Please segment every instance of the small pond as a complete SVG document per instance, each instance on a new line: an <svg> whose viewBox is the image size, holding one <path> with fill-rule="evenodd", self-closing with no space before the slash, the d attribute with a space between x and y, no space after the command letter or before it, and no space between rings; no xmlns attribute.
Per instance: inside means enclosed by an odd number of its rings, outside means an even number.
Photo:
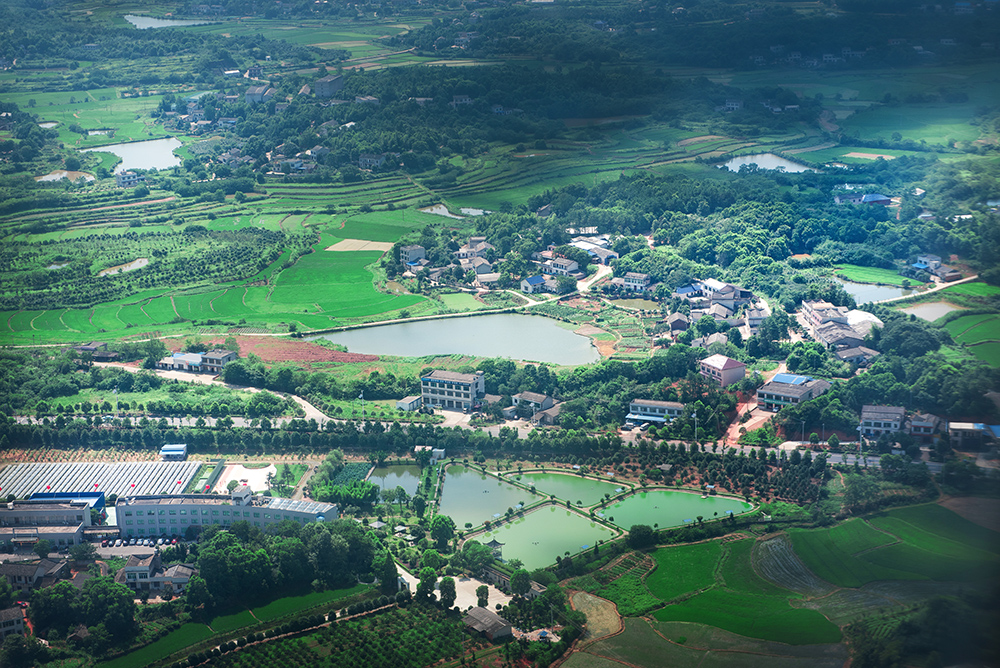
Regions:
<svg viewBox="0 0 1000 668"><path fill-rule="evenodd" d="M439 513L450 516L458 528L462 529L467 522L477 527L486 521L496 521L496 515L504 516L508 508L516 509L518 504L529 505L541 499L538 496L475 470L461 465L448 466L440 502Z"/></svg>
<svg viewBox="0 0 1000 668"><path fill-rule="evenodd" d="M755 164L761 169L772 170L776 170L780 169L788 173L796 173L812 171L818 171L800 163L794 162L770 153L749 155L732 158L721 166L737 173L743 165Z"/></svg>
<svg viewBox="0 0 1000 668"><path fill-rule="evenodd" d="M513 558L520 559L528 571L550 565L568 552L572 555L601 541L607 541L615 537L615 533L608 528L558 506L548 506L529 513L513 522L506 523L495 530L476 537L479 542L486 543L494 539L504 544L502 551L503 558L508 561Z"/></svg>
<svg viewBox="0 0 1000 668"><path fill-rule="evenodd" d="M915 315L922 319L932 322L953 311L962 310L961 308L950 303L941 301L943 302L935 302L925 303L903 309L901 310L906 313Z"/></svg>
<svg viewBox="0 0 1000 668"><path fill-rule="evenodd" d="M555 495L558 499L570 501L573 505L577 505L577 500L582 502L581 507L587 507L595 504L603 500L605 494L614 495L623 488L620 484L590 479L575 475L559 473L553 473L532 472L518 475L509 476L527 485L535 485L536 491L546 495Z"/></svg>
<svg viewBox="0 0 1000 668"><path fill-rule="evenodd" d="M182 164L180 158L173 154L173 150L180 147L182 143L177 139L172 137L146 141L115 144L96 148L82 150L81 152L89 152L98 151L112 153L122 159L115 171L118 172L139 169L165 169Z"/></svg>
<svg viewBox="0 0 1000 668"><path fill-rule="evenodd" d="M843 286L845 291L851 295L859 306L866 303L877 302L910 295L915 293L915 289L907 289L896 286L877 285L864 283L858 283L838 278L833 279Z"/></svg>
<svg viewBox="0 0 1000 668"><path fill-rule="evenodd" d="M143 267L149 264L148 258L139 258L129 263L120 265L119 265L105 269L99 272L97 276L105 276L132 271Z"/></svg>
<svg viewBox="0 0 1000 668"><path fill-rule="evenodd" d="M411 497L416 494L421 479L420 474L420 467L416 465L390 465L382 467L375 468L369 477L369 481L378 484L381 489L393 489L401 486Z"/></svg>
<svg viewBox="0 0 1000 668"><path fill-rule="evenodd" d="M74 182L80 179L87 181L94 181L94 176L87 173L78 171L57 170L40 177L35 177L35 180L41 182L52 182L64 179Z"/></svg>
<svg viewBox="0 0 1000 668"><path fill-rule="evenodd" d="M164 19L144 16L130 15L126 15L122 18L139 29L148 29L204 25L212 23L211 21L197 20Z"/></svg>
<svg viewBox="0 0 1000 668"><path fill-rule="evenodd" d="M727 511L739 514L751 509L751 505L741 500L729 497L713 496L701 498L700 494L669 490L655 490L635 494L600 511L608 519L618 526L627 529L634 524L657 525L661 528L677 526L696 521L699 515L707 520L725 516Z"/></svg>
<svg viewBox="0 0 1000 668"><path fill-rule="evenodd" d="M556 321L545 317L509 314L495 314L471 317L440 319L364 328L309 337L308 340L325 339L344 345L352 352L369 354L414 357L434 355L461 354L482 357L499 357L564 365L582 365L600 360L600 354L588 338L561 327Z"/></svg>
<svg viewBox="0 0 1000 668"><path fill-rule="evenodd" d="M50 122L44 122L38 123L38 127L45 129L51 129L57 127L60 123L52 121Z"/></svg>

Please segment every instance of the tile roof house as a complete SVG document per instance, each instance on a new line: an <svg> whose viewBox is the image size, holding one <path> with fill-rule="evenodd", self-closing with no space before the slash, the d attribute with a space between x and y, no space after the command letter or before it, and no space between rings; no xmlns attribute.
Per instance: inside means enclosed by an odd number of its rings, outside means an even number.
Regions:
<svg viewBox="0 0 1000 668"><path fill-rule="evenodd" d="M905 411L904 407L893 406L863 405L861 412L861 432L867 437L877 437L884 433L900 432L904 429Z"/></svg>
<svg viewBox="0 0 1000 668"><path fill-rule="evenodd" d="M463 621L467 626L483 634L491 641L512 635L512 627L511 623L490 610L480 607L473 607L466 614Z"/></svg>
<svg viewBox="0 0 1000 668"><path fill-rule="evenodd" d="M699 366L699 373L707 378L711 379L725 387L738 381L746 376L746 365L739 361L720 354L714 354L700 361Z"/></svg>
<svg viewBox="0 0 1000 668"><path fill-rule="evenodd" d="M24 621L24 611L19 607L13 607L0 610L0 640L4 639L13 634L23 634L25 626Z"/></svg>
<svg viewBox="0 0 1000 668"><path fill-rule="evenodd" d="M147 555L130 555L125 567L116 574L115 581L124 584L137 591L149 591L153 592L168 591L175 594L183 592L192 576L198 572L194 566L187 564L176 564L165 568L161 567L160 552Z"/></svg>

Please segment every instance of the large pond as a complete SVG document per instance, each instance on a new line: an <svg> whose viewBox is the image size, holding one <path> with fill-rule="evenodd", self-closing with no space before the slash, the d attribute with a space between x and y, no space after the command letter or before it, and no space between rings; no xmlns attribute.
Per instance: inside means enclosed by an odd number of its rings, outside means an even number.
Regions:
<svg viewBox="0 0 1000 668"><path fill-rule="evenodd" d="M791 161L776 155L769 153L761 154L741 156L733 158L721 166L737 173L743 165L756 164L759 169L774 170L780 169L788 173L795 173L811 171L818 171L803 164Z"/></svg>
<svg viewBox="0 0 1000 668"><path fill-rule="evenodd" d="M463 528L467 522L477 527L487 521L494 521L504 516L508 508L516 509L519 504L526 506L541 499L529 492L465 466L453 465L448 468L440 501L439 513L450 516L458 528Z"/></svg>
<svg viewBox="0 0 1000 668"><path fill-rule="evenodd" d="M698 516L702 516L705 521L726 515L727 511L737 514L750 510L752 506L738 499L728 497L712 496L702 498L699 494L668 490L654 490L647 492L641 492L603 509L601 513L616 525L626 529L636 524L657 525L661 528L677 526L696 521Z"/></svg>
<svg viewBox="0 0 1000 668"><path fill-rule="evenodd" d="M368 481L378 484L381 489L393 489L401 486L411 497L416 494L420 481L420 467L416 465L391 465L374 469L370 476Z"/></svg>
<svg viewBox="0 0 1000 668"><path fill-rule="evenodd" d="M194 20L165 19L143 16L129 15L125 15L123 19L140 29L148 29L178 27L201 25L212 23L211 21Z"/></svg>
<svg viewBox="0 0 1000 668"><path fill-rule="evenodd" d="M576 553L601 541L607 541L616 536L612 530L566 509L555 506L548 506L527 514L515 521L504 524L495 530L477 537L478 542L486 543L493 539L503 543L502 556L507 561L513 558L520 559L528 571L554 564L557 557Z"/></svg>
<svg viewBox="0 0 1000 668"><path fill-rule="evenodd" d="M122 159L115 171L119 172L137 169L164 169L182 164L180 158L173 154L173 150L181 146L181 142L175 138L164 138L154 140L116 144L90 149L85 149L80 152L89 152L98 151L112 153Z"/></svg>
<svg viewBox="0 0 1000 668"><path fill-rule="evenodd" d="M595 504L603 500L605 493L613 496L624 488L620 484L584 478L579 476L559 473L551 473L533 472L514 476L514 478L527 485L534 485L537 492L549 495L554 495L560 499L569 501L573 504L587 507Z"/></svg>
<svg viewBox="0 0 1000 668"><path fill-rule="evenodd" d="M308 337L312 340L323 338L346 346L350 352L411 357L435 355L460 354L481 357L500 357L565 365L581 365L598 361L600 355L589 339L559 326L555 321L545 317L508 314L497 314L471 317L441 319L357 329Z"/></svg>
<svg viewBox="0 0 1000 668"><path fill-rule="evenodd" d="M858 283L837 278L833 279L841 284L848 293L854 298L858 305L906 296L913 294L916 290L893 286L876 285L863 283Z"/></svg>

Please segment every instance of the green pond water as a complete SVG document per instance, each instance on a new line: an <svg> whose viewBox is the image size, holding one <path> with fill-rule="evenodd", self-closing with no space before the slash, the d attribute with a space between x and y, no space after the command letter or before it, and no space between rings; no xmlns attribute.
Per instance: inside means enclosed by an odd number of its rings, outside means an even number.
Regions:
<svg viewBox="0 0 1000 668"><path fill-rule="evenodd" d="M728 511L737 514L750 510L752 506L741 500L727 497L711 497L703 498L698 494L667 490L655 490L636 494L601 510L602 514L616 525L626 529L635 524L657 525L661 528L686 524L685 520L696 522L699 515L708 520L725 516Z"/></svg>
<svg viewBox="0 0 1000 668"><path fill-rule="evenodd" d="M549 495L554 495L561 500L569 500L572 504L577 505L577 501L581 501L584 507L593 505L603 500L605 494L615 495L619 491L629 488L616 483L593 480L570 474L533 472L512 476L515 480L520 478L520 482L529 485L534 484L537 492Z"/></svg>
<svg viewBox="0 0 1000 668"><path fill-rule="evenodd" d="M477 526L488 520L493 521L496 514L504 515L508 508L513 508L522 503L526 506L541 498L512 485L463 466L451 466L447 469L443 490L441 495L439 513L450 516L460 530L467 522Z"/></svg>
<svg viewBox="0 0 1000 668"><path fill-rule="evenodd" d="M576 555L584 546L591 547L599 540L607 541L614 537L614 533L609 529L577 514L556 506L549 506L530 513L514 522L506 523L496 530L477 537L480 542L486 543L493 539L503 543L502 554L505 560L519 558L529 571L555 563L557 556L564 556L566 552Z"/></svg>
<svg viewBox="0 0 1000 668"><path fill-rule="evenodd" d="M376 468L369 477L369 481L378 484L381 489L390 489L400 486L412 497L418 489L420 481L420 468L416 465L391 465L383 467Z"/></svg>

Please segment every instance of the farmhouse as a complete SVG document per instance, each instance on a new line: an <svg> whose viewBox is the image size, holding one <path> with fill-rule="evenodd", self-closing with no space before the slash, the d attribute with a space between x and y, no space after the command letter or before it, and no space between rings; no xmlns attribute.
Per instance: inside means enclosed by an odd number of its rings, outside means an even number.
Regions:
<svg viewBox="0 0 1000 668"><path fill-rule="evenodd" d="M671 332L680 331L686 331L690 325L690 321L688 317L682 313L673 313L666 318L665 322L668 326Z"/></svg>
<svg viewBox="0 0 1000 668"><path fill-rule="evenodd" d="M864 436L877 437L881 434L899 432L903 430L905 417L905 409L901 407L869 405L863 405L861 412L861 432Z"/></svg>
<svg viewBox="0 0 1000 668"><path fill-rule="evenodd" d="M46 559L33 562L12 562L0 564L0 577L5 577L14 591L24 593L53 584L60 579L67 579L71 576L68 561L57 562Z"/></svg>
<svg viewBox="0 0 1000 668"><path fill-rule="evenodd" d="M417 245L408 245L400 248L400 261L404 264L408 265L416 262L426 257L426 250L423 246Z"/></svg>
<svg viewBox="0 0 1000 668"><path fill-rule="evenodd" d="M863 346L861 346L836 351L836 356L841 360L852 364L856 364L862 366L866 364L872 359L881 354L877 351Z"/></svg>
<svg viewBox="0 0 1000 668"><path fill-rule="evenodd" d="M809 377L784 373L779 373L769 382L757 389L756 397L758 406L761 410L776 412L785 406L794 405L814 398L826 392L832 385L827 381L813 379Z"/></svg>
<svg viewBox="0 0 1000 668"><path fill-rule="evenodd" d="M643 399L632 399L626 419L635 422L669 422L674 418L680 416L684 409L684 404L670 401L662 401Z"/></svg>
<svg viewBox="0 0 1000 668"><path fill-rule="evenodd" d="M545 291L545 278L540 275L536 276L533 276L522 279L520 287L522 292L532 294Z"/></svg>
<svg viewBox="0 0 1000 668"><path fill-rule="evenodd" d="M918 436L926 439L935 433L938 429L941 420L935 415L927 413L916 413L907 421L908 430L911 435Z"/></svg>
<svg viewBox="0 0 1000 668"><path fill-rule="evenodd" d="M512 635L512 626L509 622L495 613L485 608L477 607L473 607L466 614L463 621L467 626L483 634L491 641Z"/></svg>
<svg viewBox="0 0 1000 668"><path fill-rule="evenodd" d="M541 264L541 269L543 273L552 275L563 276L579 273L579 266L576 261L562 257L557 257L550 260L547 260Z"/></svg>
<svg viewBox="0 0 1000 668"><path fill-rule="evenodd" d="M312 86L313 90L317 98L330 98L336 93L343 89L345 81L342 75L333 74L317 79Z"/></svg>
<svg viewBox="0 0 1000 668"><path fill-rule="evenodd" d="M13 634L24 634L24 611L19 607L12 607L6 609L0 610L0 641Z"/></svg>
<svg viewBox="0 0 1000 668"><path fill-rule="evenodd" d="M436 406L441 408L470 409L477 405L485 393L485 386L484 373L478 370L475 374L466 374L439 370L435 370L421 378L421 396L424 406Z"/></svg>
<svg viewBox="0 0 1000 668"><path fill-rule="evenodd" d="M382 153L378 154L372 154L364 153L359 155L358 164L360 169L373 169L382 167L386 161L386 154Z"/></svg>
<svg viewBox="0 0 1000 668"><path fill-rule="evenodd" d="M717 353L699 361L699 374L716 382L723 387L727 387L745 377L746 371L746 365L739 361Z"/></svg>
<svg viewBox="0 0 1000 668"><path fill-rule="evenodd" d="M431 452L431 462L433 463L444 459L446 452L444 448L435 448L431 446L423 445L418 445L414 447L414 452Z"/></svg>
<svg viewBox="0 0 1000 668"><path fill-rule="evenodd" d="M222 373L224 365L231 361L238 359L238 353L231 351L218 349L207 352L202 355L202 359L201 366L203 371L214 373Z"/></svg>
<svg viewBox="0 0 1000 668"><path fill-rule="evenodd" d="M256 104L269 102L273 97L275 93L275 89L266 85L260 86L253 86L247 89L244 96L245 98L245 102L249 104Z"/></svg>
<svg viewBox="0 0 1000 668"><path fill-rule="evenodd" d="M543 394L532 392L522 392L512 396L512 406L505 410L505 416L509 411L511 418L516 414L521 414L531 416L540 411L546 410L552 407L555 403L552 397Z"/></svg>
<svg viewBox="0 0 1000 668"><path fill-rule="evenodd" d="M162 591L167 591L173 594L182 593L193 575L197 573L196 569L188 564L176 564L166 569L162 567L160 554L157 550L155 554L141 555L131 554L126 564L115 576L115 582L124 584L136 591L149 591L155 593Z"/></svg>

